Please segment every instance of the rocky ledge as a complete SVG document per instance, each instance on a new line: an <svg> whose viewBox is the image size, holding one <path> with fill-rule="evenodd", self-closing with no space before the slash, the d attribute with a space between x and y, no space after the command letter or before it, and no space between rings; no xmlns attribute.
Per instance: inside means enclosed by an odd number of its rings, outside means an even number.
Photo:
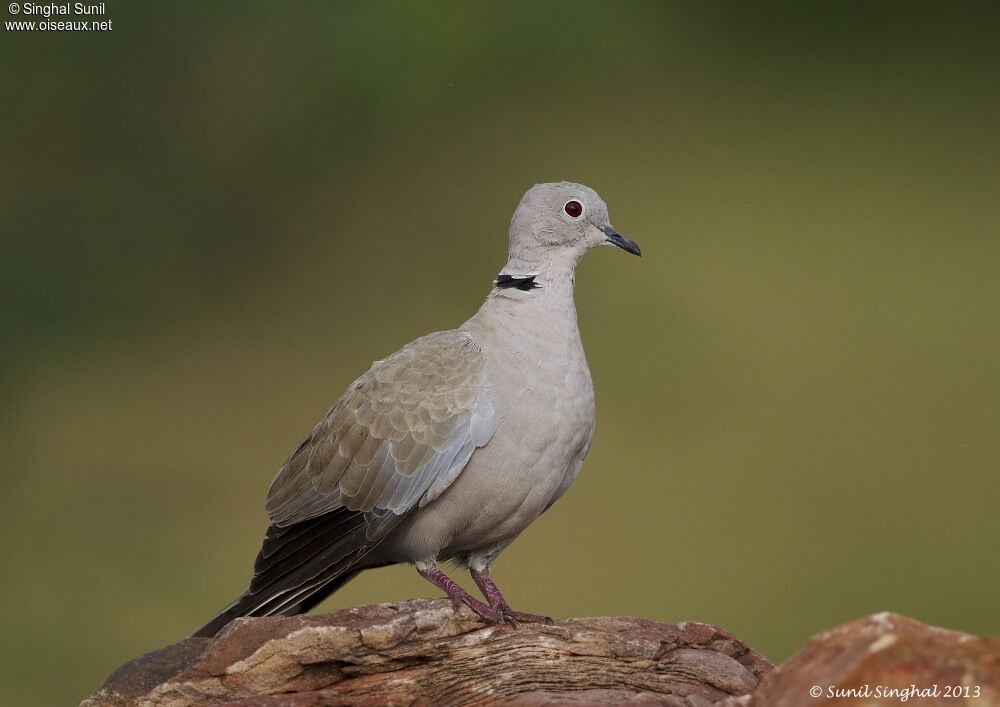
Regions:
<svg viewBox="0 0 1000 707"><path fill-rule="evenodd" d="M980 688L943 701L913 693L906 704L1000 705L1000 641L938 629L892 614L875 615L822 633L779 669L722 628L695 622L668 625L631 617L575 619L548 625L486 626L468 610L455 611L447 600L415 600L406 602L358 607L324 615L236 620L215 638L191 638L133 660L113 673L99 692L81 702L81 707L186 707L221 705L232 707L308 707L351 705L638 705L751 707L823 704L829 690L895 685L901 688L953 685ZM900 700L838 693L835 704L900 704ZM819 686L824 692L817 698L809 691Z"/></svg>
<svg viewBox="0 0 1000 707"><path fill-rule="evenodd" d="M323 615L236 620L214 639L190 639L141 657L117 670L98 693L84 701L83 705L182 707L225 704L231 707L297 707L325 705L500 704L537 705L571 702L575 704L674 704L707 705L750 692L771 668L770 663L723 629L692 622L672 626L635 618L601 618L561 621L551 625L487 626L467 609L455 611L448 600L417 600L359 607Z"/></svg>

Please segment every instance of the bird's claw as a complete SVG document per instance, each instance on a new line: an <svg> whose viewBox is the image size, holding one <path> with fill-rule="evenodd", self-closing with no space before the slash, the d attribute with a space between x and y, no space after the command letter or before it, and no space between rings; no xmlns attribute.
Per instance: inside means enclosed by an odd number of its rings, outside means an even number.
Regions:
<svg viewBox="0 0 1000 707"><path fill-rule="evenodd" d="M500 606L492 607L468 606L483 619L498 625L507 624L516 630L521 623L536 623L550 625L554 623L550 617L515 611L507 607Z"/></svg>
<svg viewBox="0 0 1000 707"><path fill-rule="evenodd" d="M517 628L518 623L536 623L548 625L553 625L554 621L550 617L522 612L513 610L508 607L500 607L499 609L503 621Z"/></svg>

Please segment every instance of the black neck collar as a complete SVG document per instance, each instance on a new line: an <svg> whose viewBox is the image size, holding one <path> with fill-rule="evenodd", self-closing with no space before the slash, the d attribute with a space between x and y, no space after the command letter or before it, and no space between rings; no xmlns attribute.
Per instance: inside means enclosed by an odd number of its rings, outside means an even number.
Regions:
<svg viewBox="0 0 1000 707"><path fill-rule="evenodd" d="M498 275L494 282L494 286L501 289L506 289L515 288L521 291L529 291L533 289L541 288L541 285L535 281L535 275L521 277L503 273Z"/></svg>

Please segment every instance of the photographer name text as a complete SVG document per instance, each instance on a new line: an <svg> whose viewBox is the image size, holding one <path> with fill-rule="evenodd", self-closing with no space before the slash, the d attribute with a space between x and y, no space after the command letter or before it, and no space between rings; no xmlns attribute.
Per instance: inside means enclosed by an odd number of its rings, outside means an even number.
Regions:
<svg viewBox="0 0 1000 707"><path fill-rule="evenodd" d="M18 19L6 21L4 27L6 31L68 31L105 32L113 30L112 20L106 18L106 3L89 4L80 2L72 3L19 3L15 2L8 5L8 13L12 16L27 17L31 19Z"/></svg>
<svg viewBox="0 0 1000 707"><path fill-rule="evenodd" d="M54 16L86 15L91 16L102 16L106 14L105 3L93 4L87 4L79 3L51 4L26 3L20 4L20 14L41 16L47 18Z"/></svg>
<svg viewBox="0 0 1000 707"><path fill-rule="evenodd" d="M904 703L911 699L935 699L939 700L958 699L965 700L979 698L982 694L981 685L941 685L919 686L912 684L906 687L864 684L856 687L848 687L829 685L825 687L818 685L812 686L809 691L810 696L814 698L840 699L849 698L857 699L894 700Z"/></svg>

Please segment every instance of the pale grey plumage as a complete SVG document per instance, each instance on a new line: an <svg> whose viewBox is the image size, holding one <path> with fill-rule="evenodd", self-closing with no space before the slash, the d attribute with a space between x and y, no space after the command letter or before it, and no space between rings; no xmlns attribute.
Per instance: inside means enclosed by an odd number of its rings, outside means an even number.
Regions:
<svg viewBox="0 0 1000 707"><path fill-rule="evenodd" d="M413 342L386 359L375 362L369 371L357 379L280 470L269 491L266 509L272 524L287 526L342 507L355 511L387 510L398 516L437 497L464 467L475 448L487 443L497 427L497 416L486 390L484 356L475 341L462 330L432 333Z"/></svg>
<svg viewBox="0 0 1000 707"><path fill-rule="evenodd" d="M212 634L234 616L291 613L306 610L361 569L399 562L413 563L427 577L483 615L491 618L534 617L511 612L487 573L489 564L521 531L560 497L575 477L590 446L594 427L594 390L579 334L573 295L575 265L590 247L611 243L637 254L638 247L611 229L603 200L587 186L565 183L536 185L525 194L511 222L508 259L496 286L478 312L456 330L428 334L378 362L356 380L282 466L269 491L266 509L272 524L258 559L249 591L197 633ZM452 558L469 567L491 602L489 607L448 585L434 563Z"/></svg>

